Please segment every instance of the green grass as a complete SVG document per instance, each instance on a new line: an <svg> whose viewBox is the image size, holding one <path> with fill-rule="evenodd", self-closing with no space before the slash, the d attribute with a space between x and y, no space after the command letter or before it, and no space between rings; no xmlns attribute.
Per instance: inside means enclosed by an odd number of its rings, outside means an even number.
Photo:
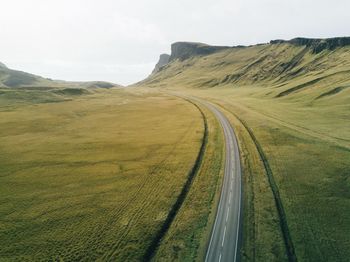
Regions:
<svg viewBox="0 0 350 262"><path fill-rule="evenodd" d="M240 122L231 114L231 121L238 131L244 162L244 230L242 255L245 261L280 261L286 258L285 244L281 236L280 219L286 220L296 255L299 261L346 261L350 255L348 247L350 243L350 201L349 173L350 159L350 93L349 84L350 56L349 47L340 48L315 54L304 47L287 44L263 45L244 48L226 49L207 56L196 56L183 61L174 61L162 70L141 83L145 87L166 90L175 90L184 94L198 96L221 105L228 115L232 112L245 122L254 134L266 157L276 184L285 213L285 218L279 217L274 200L270 184L255 145Z"/></svg>
<svg viewBox="0 0 350 262"><path fill-rule="evenodd" d="M57 80L53 80L48 78L44 78L39 76L24 72L15 70L1 66L0 67L0 88L16 88L28 90L34 89L35 90L42 89L40 90L45 90L59 88L64 88L68 89L77 88L105 88L120 87L119 85L107 82L100 81L82 82L72 82Z"/></svg>
<svg viewBox="0 0 350 262"><path fill-rule="evenodd" d="M238 137L239 145L241 153L241 159L243 167L243 218L242 247L241 254L244 261L287 261L283 237L279 223L279 216L275 206L275 202L270 187L267 175L258 150L253 140L246 127L244 122L236 117L236 115L227 109L223 105L219 105L225 113L233 126Z"/></svg>
<svg viewBox="0 0 350 262"><path fill-rule="evenodd" d="M215 218L217 205L221 190L221 182L223 174L223 141L221 127L215 118L209 110L202 108L207 120L208 126L208 139L200 170L196 176L190 191L182 207L178 213L173 223L161 243L154 259L156 261L203 261L206 253L206 249L211 230L212 223Z"/></svg>
<svg viewBox="0 0 350 262"><path fill-rule="evenodd" d="M51 87L46 89L44 85L0 90L0 251L0 260L88 260L133 261L142 259L168 216L184 187L203 141L203 119L197 107L182 99L163 94L172 90L188 95L198 96L218 104L229 118L238 135L242 155L244 192L243 246L241 252L244 261L287 261L286 248L280 223L285 220L298 261L346 261L350 255L348 247L350 243L350 180L349 176L350 156L350 91L349 87L350 49L346 47L315 54L304 47L285 44L262 45L245 48L224 49L207 56L198 56L182 61L174 61L140 84L141 88L104 90L84 89L78 84L69 89ZM204 257L219 194L222 174L223 143L221 129L214 117L208 110L202 108L208 124L208 139L202 163L181 206L156 250L154 261L185 261L200 260ZM271 185L277 189L285 213L278 212L275 201L276 191ZM271 170L267 172L262 160L267 161ZM276 185L270 184L272 175Z"/></svg>
<svg viewBox="0 0 350 262"><path fill-rule="evenodd" d="M70 92L60 95L49 92L10 91L19 94L6 93L7 99L0 100L0 243L0 260L97 260L140 260L179 194L196 159L203 134L202 118L197 108L182 99L156 94L139 93L135 94L118 90L104 90L87 94L69 96Z"/></svg>
<svg viewBox="0 0 350 262"><path fill-rule="evenodd" d="M329 108L322 108L327 114L316 114L313 108L291 105L274 103L257 99L228 98L226 93L225 98L221 97L221 102L231 111L243 118L252 130L263 148L272 170L286 214L286 218L297 256L299 260L323 261L333 258L337 261L343 261L349 255L346 247L349 243L348 236L350 232L349 223L349 184L348 167L350 163L350 152L347 138L349 134L346 122L342 122L337 116L343 112ZM254 197L264 197L258 190ZM269 223L264 223L259 226L267 227ZM333 129L330 133L325 133L328 129ZM304 111L303 115L297 111ZM267 250L269 245L264 246Z"/></svg>
<svg viewBox="0 0 350 262"><path fill-rule="evenodd" d="M345 261L349 254L346 247L349 243L350 226L349 215L349 168L350 163L349 138L349 121L343 121L347 118L345 108L349 105L321 106L311 106L285 102L279 103L270 99L253 98L244 94L249 91L253 93L256 89L242 91L229 89L190 92L217 102L221 104L244 120L253 131L265 152L274 176L286 214L286 219L297 256L299 260L323 261L333 258L337 261ZM245 245L246 260L265 261L269 253L279 261L283 258L285 252L281 251L281 244L274 242L273 246L270 239L277 239L282 243L278 226L279 222L278 217L272 218L276 213L270 189L268 193L257 187L250 190L254 191L255 204L253 213L258 216L263 208L268 208L271 214L260 218L260 221L255 221L257 229L244 237L250 238L254 246ZM253 217L245 218L246 231L250 229ZM259 168L259 163L253 163L253 168ZM244 190L247 198L251 197L248 192ZM248 181L246 187L255 182ZM255 149L251 148L247 150L253 153ZM270 199L270 206L266 201ZM249 157L254 154L249 152ZM275 245L276 249L272 250Z"/></svg>

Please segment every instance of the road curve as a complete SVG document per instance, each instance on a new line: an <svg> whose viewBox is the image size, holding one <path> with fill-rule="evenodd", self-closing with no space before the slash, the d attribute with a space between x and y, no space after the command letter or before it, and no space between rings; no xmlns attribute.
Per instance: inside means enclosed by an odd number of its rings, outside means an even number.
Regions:
<svg viewBox="0 0 350 262"><path fill-rule="evenodd" d="M222 127L224 133L226 154L225 155L225 167L220 199L214 224L212 230L210 239L205 259L206 262L213 262L240 261L240 253L239 255L240 245L241 218L242 206L241 208L242 197L242 177L240 157L239 148L236 136L232 127L229 121L223 113L214 105L204 100L194 97L183 96L183 95L176 93L171 93L174 95L184 99L193 100L198 102L213 112Z"/></svg>
<svg viewBox="0 0 350 262"><path fill-rule="evenodd" d="M237 139L233 129L230 123L226 117L218 108L211 104L202 100L195 99L212 111L220 123L224 132L226 153L225 160L225 168L220 200L217 211L216 217L206 255L205 261L210 262L240 261L239 253L240 245L241 215L241 195L242 191L241 174L241 167L239 149Z"/></svg>

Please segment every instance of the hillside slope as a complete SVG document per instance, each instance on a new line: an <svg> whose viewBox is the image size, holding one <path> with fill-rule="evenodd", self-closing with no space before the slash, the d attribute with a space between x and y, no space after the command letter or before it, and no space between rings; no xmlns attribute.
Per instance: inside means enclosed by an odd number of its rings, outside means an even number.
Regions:
<svg viewBox="0 0 350 262"><path fill-rule="evenodd" d="M180 84L187 87L203 88L224 87L222 86L234 87L255 86L272 88L265 95L269 97L282 98L287 97L295 99L306 96L313 100L323 99L331 97L336 97L344 93L349 94L350 78L350 38L312 39L297 38L289 41L278 40L272 41L268 44L264 44L246 47L216 47L204 46L194 43L173 43L170 62L141 83L152 87L165 82L175 86Z"/></svg>
<svg viewBox="0 0 350 262"><path fill-rule="evenodd" d="M143 88L173 92L186 96L197 96L218 105L230 119L239 137L242 157L244 187L242 257L244 261L285 261L286 250L293 245L298 261L347 261L350 254L348 247L350 243L350 171L350 38L312 39L298 38L288 41L276 40L266 44L244 47L226 47L218 48L196 43L173 43L170 62L135 86ZM192 250L199 250L198 252L186 253L186 246L178 235L172 232L179 231L179 226L174 225L167 238L179 242L176 246L172 243L163 243L160 248L162 257L165 253L174 259L183 253L196 258L202 248L193 244ZM290 233L292 245L281 238L281 231ZM284 212L278 212L276 202L282 205ZM183 233L180 237L191 239L192 235ZM205 240L204 230L200 232Z"/></svg>
<svg viewBox="0 0 350 262"><path fill-rule="evenodd" d="M8 68L4 63L0 63L0 88L13 88L40 89L61 88L59 87L65 88L69 87L92 88L103 88L120 87L120 85L115 84L101 81L81 82L62 81L58 80L53 80L48 78L44 78L40 76Z"/></svg>

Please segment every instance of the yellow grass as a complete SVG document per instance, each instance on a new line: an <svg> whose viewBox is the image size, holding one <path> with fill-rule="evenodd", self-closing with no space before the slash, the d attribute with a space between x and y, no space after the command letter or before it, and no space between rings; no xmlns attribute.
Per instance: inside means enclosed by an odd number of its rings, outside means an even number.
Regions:
<svg viewBox="0 0 350 262"><path fill-rule="evenodd" d="M136 260L141 258L177 197L197 156L203 134L203 121L197 108L182 99L155 94L140 93L136 95L119 90L112 90L74 97L55 103L42 101L34 104L26 100L0 104L0 244L0 260L85 260ZM46 93L35 92L34 96L46 96Z"/></svg>

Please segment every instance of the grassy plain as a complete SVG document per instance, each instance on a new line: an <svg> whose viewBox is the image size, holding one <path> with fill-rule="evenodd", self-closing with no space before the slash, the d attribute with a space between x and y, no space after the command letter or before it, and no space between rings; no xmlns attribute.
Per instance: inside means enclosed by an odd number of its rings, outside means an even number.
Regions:
<svg viewBox="0 0 350 262"><path fill-rule="evenodd" d="M275 205L274 200L260 155L251 137L243 123L227 108L221 105L221 109L227 116L235 130L239 143L241 154L241 158L243 169L243 229L242 236L243 240L241 253L243 261L288 261L279 224L279 217Z"/></svg>
<svg viewBox="0 0 350 262"><path fill-rule="evenodd" d="M241 99L235 99L231 98L223 101L224 106L245 120L253 131L263 148L272 169L286 213L286 218L297 256L300 260L325 261L332 259L336 261L345 261L349 254L346 247L349 243L348 236L350 232L349 223L349 179L350 151L348 145L349 128L347 122L340 123L343 112L328 110L329 119L326 114L312 115L310 108L298 107L298 110L294 110L285 104L281 105L267 101L263 103L258 100L248 100L252 103L243 104ZM333 127L333 132L326 133L322 131ZM297 118L297 111L306 111ZM332 127L332 122L338 123ZM259 197L258 191L255 196ZM275 114L270 114L271 110Z"/></svg>
<svg viewBox="0 0 350 262"><path fill-rule="evenodd" d="M296 255L299 260L316 261L346 261L350 254L348 249L350 229L350 205L349 198L350 186L349 182L350 150L349 144L350 138L349 104L335 103L331 106L310 104L306 99L298 103L294 101L277 101L271 98L253 97L252 93L259 93L259 87L247 87L243 89L233 89L228 87L217 90L212 89L202 90L183 90L185 93L201 97L218 104L228 115L232 112L247 123L262 147L271 167L280 195L286 215L286 219L295 250ZM287 258L279 225L280 222L265 171L256 149L248 135L235 116L231 116L231 122L236 128L239 137L244 158L244 191L245 195L243 248L242 254L245 261L280 261Z"/></svg>
<svg viewBox="0 0 350 262"><path fill-rule="evenodd" d="M154 259L156 261L203 261L206 254L206 249L210 235L212 224L215 218L217 205L221 190L223 171L223 160L224 155L223 138L221 128L215 117L208 109L201 107L203 112L206 116L208 128L208 135L206 147L200 170L196 176L190 191L182 207L176 217L173 223L160 245Z"/></svg>
<svg viewBox="0 0 350 262"><path fill-rule="evenodd" d="M198 154L203 134L203 119L197 108L182 99L146 92L133 93L116 89L112 90L77 92L61 92L30 90L3 90L0 94L0 261L76 260L132 261L140 260L152 239L169 212L184 184Z"/></svg>

